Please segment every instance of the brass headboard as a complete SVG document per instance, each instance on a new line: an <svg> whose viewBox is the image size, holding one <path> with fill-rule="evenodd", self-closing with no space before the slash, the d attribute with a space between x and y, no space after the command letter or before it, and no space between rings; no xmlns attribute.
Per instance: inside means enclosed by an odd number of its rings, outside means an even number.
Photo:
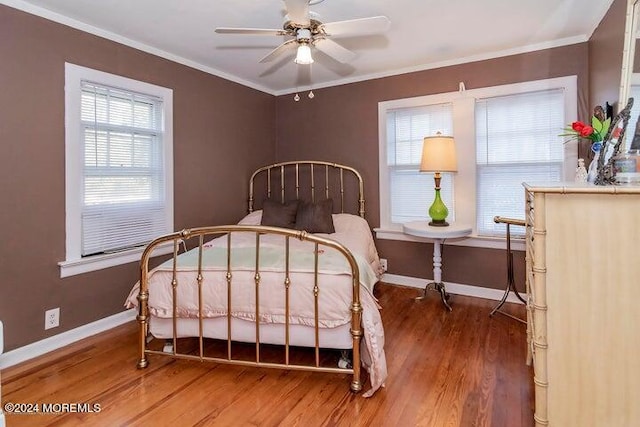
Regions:
<svg viewBox="0 0 640 427"><path fill-rule="evenodd" d="M280 191L280 199L283 203L288 200L300 200L302 195L306 191L304 186L301 186L301 176L309 179L309 195L312 202L316 201L316 181L319 179L323 181L325 198L330 198L332 194L330 185L335 179L339 178L340 213L345 213L345 170L349 176L355 176L358 186L358 214L364 218L365 212L365 206L363 182L361 174L352 167L323 161L288 161L262 167L254 172L250 178L248 206L249 213L254 211L254 188L256 179L266 172L266 182L267 198L271 198L274 185L271 180L276 180L275 184L279 184L275 191ZM286 180L286 176L291 173L295 172L294 185ZM291 193L295 193L295 197L288 197Z"/></svg>

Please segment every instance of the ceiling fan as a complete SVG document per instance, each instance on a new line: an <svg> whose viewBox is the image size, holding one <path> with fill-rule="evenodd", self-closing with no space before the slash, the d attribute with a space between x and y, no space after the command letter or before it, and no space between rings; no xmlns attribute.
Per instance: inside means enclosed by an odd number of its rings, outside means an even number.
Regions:
<svg viewBox="0 0 640 427"><path fill-rule="evenodd" d="M293 39L286 41L277 47L259 61L261 63L268 62L289 49L297 48L297 54L294 61L298 64L310 64L314 62L311 53L311 46L341 63L347 63L353 60L356 54L333 41L328 37L353 36L360 36L384 32L390 27L390 20L385 16L379 16L327 23L320 22L316 13L309 11L309 6L325 0L283 0L287 11L284 24L282 29L240 28L217 27L215 33L227 34L272 35L294 37Z"/></svg>

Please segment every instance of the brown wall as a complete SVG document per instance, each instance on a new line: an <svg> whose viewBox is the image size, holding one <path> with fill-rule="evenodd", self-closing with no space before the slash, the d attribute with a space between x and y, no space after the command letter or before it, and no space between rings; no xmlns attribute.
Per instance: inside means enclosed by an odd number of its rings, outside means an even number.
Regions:
<svg viewBox="0 0 640 427"><path fill-rule="evenodd" d="M458 83L463 81L468 89L571 75L578 75L578 95L579 109L584 115L588 98L588 43L574 45L478 62L366 81L324 89L314 90L315 98L310 100L304 96L299 102L294 102L292 94L277 97L277 160L282 161L304 157L346 163L360 170L364 177L368 219L372 227L379 227L378 160L378 103L382 101L454 91L458 90ZM463 247L447 246L445 250L443 278L447 281L501 289L506 284L506 264L504 251ZM376 240L380 255L389 260L389 273L426 278L432 278L431 244L413 243L385 240ZM521 252L517 255L516 268L519 286L523 286L524 277L523 256Z"/></svg>
<svg viewBox="0 0 640 427"><path fill-rule="evenodd" d="M592 42L501 58L316 90L316 97L295 103L290 94L277 98L137 50L0 5L0 140L4 151L0 159L0 223L8 227L0 245L0 318L5 324L5 347L7 351L119 312L137 273L135 263L60 280L57 263L65 257L64 138L64 61L168 87L174 90L174 148L175 228L236 221L245 211L246 178L255 167L277 160L320 159L353 165L362 172L365 180L368 218L373 228L379 226L377 102L457 90L460 80L468 89L577 74L579 117L588 117L593 101L588 92L589 54L595 54ZM505 285L506 267L503 250L446 246L444 278L448 281L498 288ZM430 244L377 240L380 255L388 259L391 273L417 277L431 277ZM61 306L61 328L43 331L44 310ZM519 285L523 282L523 258L521 252L515 261ZM608 85L612 77L601 78Z"/></svg>
<svg viewBox="0 0 640 427"><path fill-rule="evenodd" d="M0 244L0 318L4 323L6 351L16 348L122 311L124 299L137 278L137 264L133 263L60 280L57 263L65 259L65 201L64 62L68 62L171 88L174 92L174 146L175 228L236 221L246 212L247 178L254 168L275 160L275 97L128 47L0 5L0 142L2 149L0 160L0 222L5 228ZM61 307L61 326L44 332L44 310Z"/></svg>

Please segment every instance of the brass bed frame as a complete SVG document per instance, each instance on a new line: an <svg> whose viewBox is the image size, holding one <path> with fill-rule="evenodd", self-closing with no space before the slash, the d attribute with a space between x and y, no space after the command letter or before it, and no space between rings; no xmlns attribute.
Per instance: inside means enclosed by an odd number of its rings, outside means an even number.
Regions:
<svg viewBox="0 0 640 427"><path fill-rule="evenodd" d="M138 295L139 349L139 360L136 366L141 369L148 366L148 355L166 355L176 358L248 366L352 374L350 389L355 392L362 390L360 345L363 334L362 323L362 306L360 300L359 268L351 252L338 242L302 231L266 226L240 225L222 225L187 229L159 237L151 242L144 250L140 264L140 287ZM255 360L233 359L232 352L231 297L234 285L231 263L231 235L238 232L248 232L255 233L256 256L254 277L256 305L256 319L260 319L260 271L259 267L261 235L272 234L285 236L285 267L283 284L285 291L285 325L284 364L262 361L260 355L260 322L256 321ZM352 341L352 366L345 368L320 366L319 315L318 297L321 290L318 283L318 256L322 247L334 248L346 258L351 269L352 300L350 306L351 315L350 330ZM309 365L291 363L290 354L289 289L294 285L290 279L289 263L290 259L289 243L291 238L312 242L314 246L314 267L313 276L315 352L314 363ZM203 278L202 254L205 236L225 235L227 239L226 273L227 293L227 335L226 357L212 357L204 355L203 316L202 310L203 304L202 294ZM248 211L254 211L254 190L256 178L266 175L267 199L272 196L272 182L279 176L281 202L285 202L288 185L285 178L291 169L295 175L295 199L301 200L301 178L309 172L311 202L315 200L317 175L324 178L324 197L330 198L331 176L337 172L339 185L340 212L345 212L345 172L354 176L358 187L358 214L364 218L364 202L363 181L359 172L350 167L334 163L318 161L293 161L273 164L260 168L252 174L249 184ZM172 268L173 308L172 323L173 333L171 351L160 351L147 348L152 338L149 333L149 262L155 248L172 241L173 249ZM199 333L197 354L179 352L177 335L177 303L176 292L180 279L177 273L177 258L180 244L191 238L197 239L198 258L196 282L198 287L198 325Z"/></svg>

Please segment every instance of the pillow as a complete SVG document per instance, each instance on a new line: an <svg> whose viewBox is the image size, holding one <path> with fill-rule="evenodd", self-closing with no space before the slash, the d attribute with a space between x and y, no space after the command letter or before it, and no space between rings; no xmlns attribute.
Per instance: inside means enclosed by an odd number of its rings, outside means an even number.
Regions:
<svg viewBox="0 0 640 427"><path fill-rule="evenodd" d="M343 213L333 214L335 233L330 237L346 246L355 254L363 255L378 277L384 272L380 268L379 257L368 222L363 218L357 215Z"/></svg>
<svg viewBox="0 0 640 427"><path fill-rule="evenodd" d="M238 222L239 225L261 225L262 210L256 210L251 213L246 215L243 219Z"/></svg>
<svg viewBox="0 0 640 427"><path fill-rule="evenodd" d="M298 201L296 200L287 202L284 204L270 199L266 199L263 204L262 215L260 224L263 225L287 228L294 228L296 220L296 215L298 207Z"/></svg>
<svg viewBox="0 0 640 427"><path fill-rule="evenodd" d="M303 202L298 209L295 221L295 229L300 230L304 230L311 233L326 233L330 234L335 232L332 216L333 206L333 201L329 198L317 203Z"/></svg>

